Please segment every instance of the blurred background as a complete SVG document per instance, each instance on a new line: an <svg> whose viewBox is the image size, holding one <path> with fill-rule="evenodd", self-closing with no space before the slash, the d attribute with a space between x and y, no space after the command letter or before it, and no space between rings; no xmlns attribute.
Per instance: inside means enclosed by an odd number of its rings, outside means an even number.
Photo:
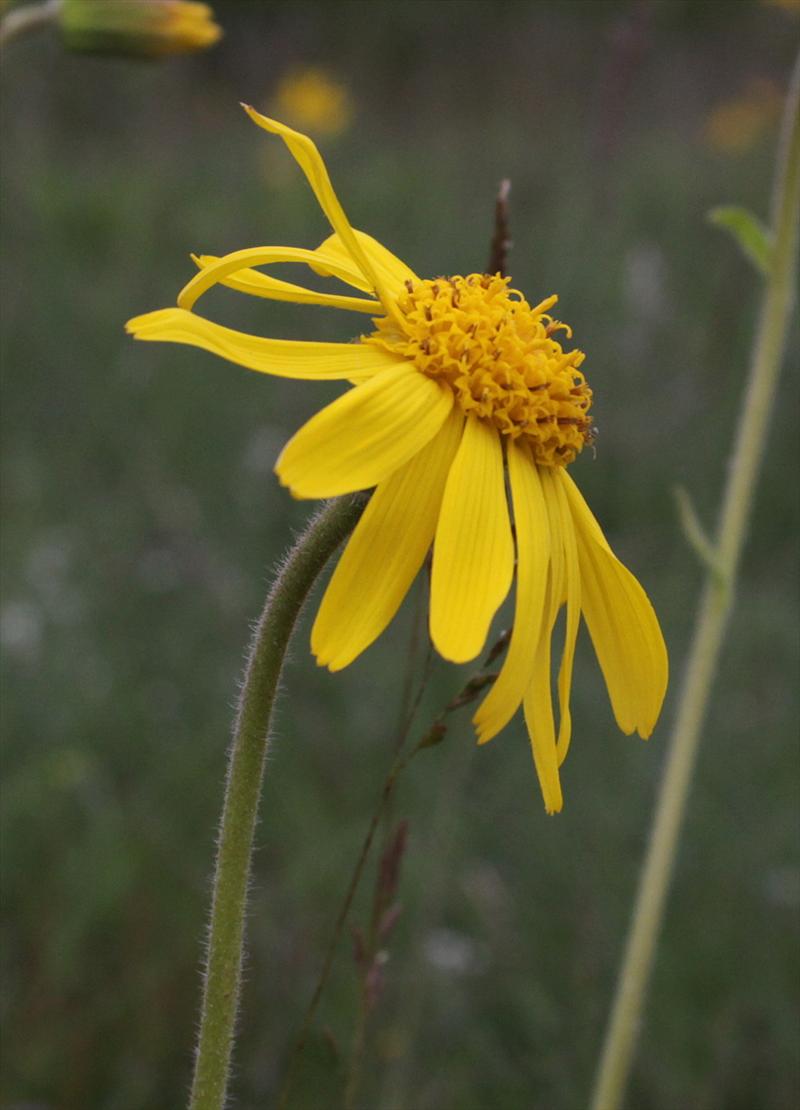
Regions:
<svg viewBox="0 0 800 1110"><path fill-rule="evenodd" d="M3 71L3 498L4 948L2 1106L56 1110L173 1110L188 1090L211 869L231 716L246 643L277 560L313 508L282 491L270 470L283 443L338 387L268 379L187 347L132 344L122 329L130 315L169 305L194 269L187 255L275 243L315 247L329 229L283 144L255 129L237 105L243 99L316 136L348 215L427 277L486 266L498 180L512 178L512 279L532 302L557 291L595 393L599 441L572 470L615 548L644 583L663 622L675 677L661 725L648 745L617 732L587 637L580 645L573 696L574 744L564 770L565 812L545 817L521 719L478 751L465 714L401 778L392 819L410 822L398 894L403 911L388 941L383 990L370 1017L360 1106L388 1110L585 1107L625 933L702 575L676 521L671 488L684 484L709 526L718 503L759 301L759 280L730 240L705 221L709 207L734 201L766 217L780 108L800 29L794 0L289 2L215 2L225 38L207 53L155 62L65 54L52 30L10 44ZM797 326L708 725L628 1105L643 1110L788 1110L798 1099L798 943ZM391 760L409 674L419 677L424 596L414 594L383 639L342 675L317 670L307 650L308 613L288 665L263 797L235 1084L237 1107L273 1106L342 895ZM341 945L290 1105L339 1106L356 1019L359 978L348 934ZM362 322L351 315L250 300L221 290L202 309L218 321L266 335L346 340ZM411 736L420 735L473 671L435 665ZM366 924L375 874L371 863L351 921Z"/></svg>

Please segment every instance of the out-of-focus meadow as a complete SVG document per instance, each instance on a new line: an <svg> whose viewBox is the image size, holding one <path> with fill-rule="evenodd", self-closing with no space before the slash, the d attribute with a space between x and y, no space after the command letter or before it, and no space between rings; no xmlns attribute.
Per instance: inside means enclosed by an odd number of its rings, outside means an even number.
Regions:
<svg viewBox="0 0 800 1110"><path fill-rule="evenodd" d="M233 702L247 636L278 558L313 506L292 501L270 472L282 443L337 387L265 378L186 347L133 344L122 331L129 315L170 304L193 269L188 252L220 253L258 244L316 245L329 230L284 146L248 123L242 99L315 133L349 216L427 276L485 267L497 181L512 178L513 282L533 301L558 291L560 316L572 324L596 398L597 444L572 469L615 547L643 581L662 619L675 675L662 723L649 744L618 733L588 643L578 652L564 813L545 817L521 720L484 748L474 748L466 714L453 719L445 742L419 755L401 780L393 816L410 821L400 891L403 913L390 939L384 990L371 1017L362 1106L387 1110L584 1107L627 922L702 574L678 526L671 489L682 483L709 524L718 502L756 315L760 282L730 240L705 222L711 205L736 201L766 216L779 109L800 27L787 2L557 2L273 3L215 3L226 38L206 55L153 63L67 55L47 32L9 47L3 73L4 793L4 1105L73 1110L173 1110L187 1091L212 860ZM797 546L797 327L697 776L629 1101L638 1110L789 1110L798 1094ZM317 669L307 652L308 613L292 652L263 796L235 1085L239 1106L272 1106L348 878L393 751L418 596L371 651L338 676ZM292 1105L337 1106L356 1013L357 973L348 938L342 943ZM345 340L362 321L328 310L255 302L220 291L202 312L264 335ZM437 665L412 732L419 734L472 670ZM297 76L310 66L337 86L323 100ZM365 921L374 873L370 870L353 921Z"/></svg>

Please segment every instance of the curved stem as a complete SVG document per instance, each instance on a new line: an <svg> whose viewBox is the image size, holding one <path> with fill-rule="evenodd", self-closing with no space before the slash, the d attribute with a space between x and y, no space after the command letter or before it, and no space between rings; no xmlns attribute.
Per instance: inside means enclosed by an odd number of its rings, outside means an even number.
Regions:
<svg viewBox="0 0 800 1110"><path fill-rule="evenodd" d="M737 569L752 506L757 476L766 445L766 434L784 352L795 289L800 211L800 56L796 63L787 104L776 176L772 218L774 248L741 415L720 517L715 564L708 572L657 806L649 849L641 874L640 885L591 1104L592 1110L617 1110L623 1100L673 868L701 730L718 660L727 618L731 609Z"/></svg>
<svg viewBox="0 0 800 1110"><path fill-rule="evenodd" d="M357 523L366 501L363 494L331 501L315 516L287 556L270 591L256 629L246 669L230 751L223 811L220 825L199 1036L190 1103L191 1110L220 1110L225 1101L240 987L247 893L255 825L268 744L271 715L286 649L304 600L326 562Z"/></svg>
<svg viewBox="0 0 800 1110"><path fill-rule="evenodd" d="M9 11L0 21L0 47L4 47L12 40L28 32L56 21L59 17L61 6L61 0L43 0L43 2L22 6Z"/></svg>

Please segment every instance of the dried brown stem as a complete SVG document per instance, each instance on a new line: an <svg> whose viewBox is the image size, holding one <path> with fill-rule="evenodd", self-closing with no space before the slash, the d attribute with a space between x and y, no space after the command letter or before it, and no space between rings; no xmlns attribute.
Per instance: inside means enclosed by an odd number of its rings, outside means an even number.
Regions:
<svg viewBox="0 0 800 1110"><path fill-rule="evenodd" d="M503 179L499 185L495 206L494 234L491 242L488 268L486 273L507 276L507 269L508 255L513 245L510 235L509 224L509 198L511 187L510 179Z"/></svg>
<svg viewBox="0 0 800 1110"><path fill-rule="evenodd" d="M376 834L394 793L399 776L420 751L437 744L445 737L447 727L443 721L450 713L475 700L483 689L497 678L495 674L486 674L485 668L497 659L508 644L511 632L507 630L502 632L490 650L480 671L471 677L459 693L451 699L410 751L404 752L404 745L429 676L429 659L416 697L409 712L406 729L392 764L382 787L376 808L372 815L326 950L322 968L310 1002L303 1019L300 1032L291 1053L277 1104L278 1110L286 1110L297 1066L306 1045L322 994L329 978L335 956Z"/></svg>

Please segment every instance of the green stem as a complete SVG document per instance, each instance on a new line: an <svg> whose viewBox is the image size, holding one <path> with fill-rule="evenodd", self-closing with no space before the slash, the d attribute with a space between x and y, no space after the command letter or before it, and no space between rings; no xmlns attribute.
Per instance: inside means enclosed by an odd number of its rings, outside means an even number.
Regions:
<svg viewBox="0 0 800 1110"><path fill-rule="evenodd" d="M59 18L62 0L43 0L43 2L25 5L11 10L0 21L0 47L4 47L12 40L26 33L55 22Z"/></svg>
<svg viewBox="0 0 800 1110"><path fill-rule="evenodd" d="M800 61L798 57L787 102L773 196L772 223L775 245L752 357L751 367L720 516L715 565L708 571L653 825L651 841L641 875L639 889L591 1104L592 1110L616 1110L622 1105L672 873L702 725L717 667L723 635L732 604L738 565L753 501L757 476L765 450L768 423L776 392L794 298L800 218Z"/></svg>
<svg viewBox="0 0 800 1110"><path fill-rule="evenodd" d="M190 1103L191 1110L221 1110L225 1102L240 987L246 906L254 833L267 749L272 709L287 646L305 598L329 558L357 523L366 502L362 494L331 501L315 516L287 556L269 594L256 629L246 669L229 757L225 797L220 827L198 1045Z"/></svg>

